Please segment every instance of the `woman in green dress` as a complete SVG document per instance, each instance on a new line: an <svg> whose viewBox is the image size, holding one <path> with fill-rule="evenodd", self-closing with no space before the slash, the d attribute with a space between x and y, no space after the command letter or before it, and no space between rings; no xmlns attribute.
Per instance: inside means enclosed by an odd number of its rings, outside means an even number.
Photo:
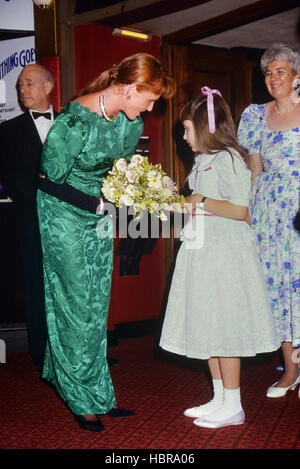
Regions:
<svg viewBox="0 0 300 469"><path fill-rule="evenodd" d="M115 397L106 357L106 329L109 304L113 258L113 237L99 237L95 229L113 222L107 215L86 211L39 189L37 199L44 263L45 292L48 333L48 341L42 376L52 384L75 416L75 420L86 430L100 431L104 429L99 416L107 413L111 416L130 416L133 412L116 407ZM41 168L44 177L51 182L81 191L83 195L99 198L101 210L101 183L115 160L121 157L130 158L134 152L143 128L140 112L151 111L155 103L160 97L171 98L176 90L173 80L166 75L157 59L148 54L138 53L125 59L119 64L104 72L82 92L80 96L66 106L57 118L48 136L43 152Z"/></svg>

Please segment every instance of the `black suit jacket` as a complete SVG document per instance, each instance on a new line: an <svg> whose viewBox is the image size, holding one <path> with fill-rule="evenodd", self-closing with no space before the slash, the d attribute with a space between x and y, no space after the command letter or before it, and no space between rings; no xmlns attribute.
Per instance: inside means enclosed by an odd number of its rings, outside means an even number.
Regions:
<svg viewBox="0 0 300 469"><path fill-rule="evenodd" d="M17 204L34 206L36 202L37 181L37 177L40 167L40 163L43 145L40 139L37 129L28 110L26 110L23 114L7 121L0 125L0 181L6 192Z"/></svg>
<svg viewBox="0 0 300 469"><path fill-rule="evenodd" d="M34 361L38 367L42 367L47 337L46 319L44 309L44 292L43 279L42 252L38 221L36 200L37 184L43 145L29 111L23 114L0 124L0 181L6 192L13 200L12 208L15 215L17 233L20 243L20 250L26 297L27 311L27 321L30 352Z"/></svg>

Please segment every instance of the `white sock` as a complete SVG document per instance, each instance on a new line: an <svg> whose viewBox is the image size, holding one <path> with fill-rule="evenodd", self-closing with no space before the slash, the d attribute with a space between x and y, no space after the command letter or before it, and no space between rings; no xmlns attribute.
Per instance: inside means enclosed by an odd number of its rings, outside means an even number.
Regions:
<svg viewBox="0 0 300 469"><path fill-rule="evenodd" d="M224 388L224 396L223 405L213 413L206 417L206 420L217 422L233 416L242 410L240 394L240 388L232 389L228 389Z"/></svg>
<svg viewBox="0 0 300 469"><path fill-rule="evenodd" d="M224 399L223 403L224 407L228 407L229 408L237 413L238 412L242 409L241 403L240 388L232 389L228 389L224 388Z"/></svg>
<svg viewBox="0 0 300 469"><path fill-rule="evenodd" d="M202 410L214 412L220 408L221 408L223 401L223 383L222 379L214 379L212 380L213 386L213 399L207 403L203 405L199 406Z"/></svg>

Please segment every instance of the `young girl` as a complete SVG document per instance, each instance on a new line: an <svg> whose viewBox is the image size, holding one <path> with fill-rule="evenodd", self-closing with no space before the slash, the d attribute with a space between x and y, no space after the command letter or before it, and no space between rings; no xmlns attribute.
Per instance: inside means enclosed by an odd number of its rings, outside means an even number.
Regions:
<svg viewBox="0 0 300 469"><path fill-rule="evenodd" d="M247 222L251 180L251 175L244 161L246 154L237 142L235 128L229 108L219 91L204 87L200 96L186 104L181 113L181 118L185 130L184 138L197 155L188 181L193 193L186 200L190 218L183 231L182 244L178 254L159 346L168 351L193 358L207 359L212 378L214 395L212 400L205 404L185 410L184 416L195 418L194 423L200 427L215 428L244 423L245 416L240 399L240 357L278 350L281 342L275 331L264 279L254 242L254 236Z"/></svg>

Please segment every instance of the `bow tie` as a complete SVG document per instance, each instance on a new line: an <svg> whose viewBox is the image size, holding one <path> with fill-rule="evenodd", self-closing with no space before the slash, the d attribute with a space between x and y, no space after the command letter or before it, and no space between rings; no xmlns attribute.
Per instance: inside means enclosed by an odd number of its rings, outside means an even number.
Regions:
<svg viewBox="0 0 300 469"><path fill-rule="evenodd" d="M51 113L49 112L43 113L32 111L32 115L34 119L38 119L40 117L45 117L47 119L51 120Z"/></svg>

